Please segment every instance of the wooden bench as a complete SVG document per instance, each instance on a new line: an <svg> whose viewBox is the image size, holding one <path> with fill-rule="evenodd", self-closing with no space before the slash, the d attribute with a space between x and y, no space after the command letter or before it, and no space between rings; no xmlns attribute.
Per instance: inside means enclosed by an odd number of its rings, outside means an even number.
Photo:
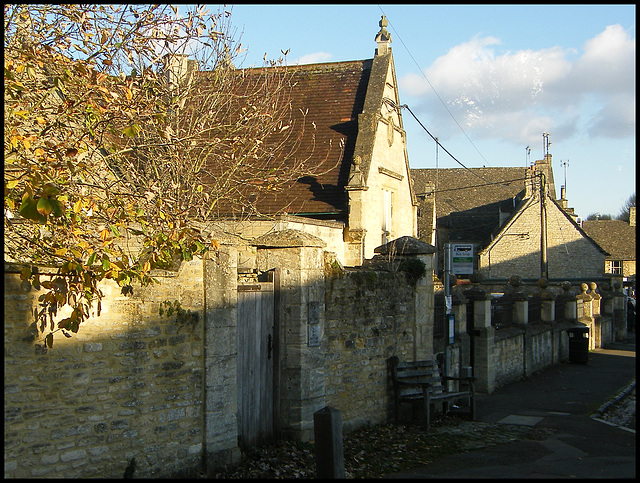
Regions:
<svg viewBox="0 0 640 483"><path fill-rule="evenodd" d="M400 405L404 402L422 401L427 431L430 429L431 405L437 402L443 402L443 412L448 412L448 403L463 400L467 400L469 404L471 420L475 417L474 377L443 377L438 361L430 360L408 362L400 361L397 356L392 356L389 360L389 364L394 392L395 414L396 425L399 421ZM459 381L467 383L467 389L455 392L448 392L443 381Z"/></svg>

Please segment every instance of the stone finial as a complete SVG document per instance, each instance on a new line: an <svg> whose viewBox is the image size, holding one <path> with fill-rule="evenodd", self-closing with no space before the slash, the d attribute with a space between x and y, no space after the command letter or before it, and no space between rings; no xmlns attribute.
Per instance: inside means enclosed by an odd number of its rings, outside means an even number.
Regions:
<svg viewBox="0 0 640 483"><path fill-rule="evenodd" d="M581 290L582 294L586 294L586 293L589 288L588 284L586 283L582 283L581 286Z"/></svg>
<svg viewBox="0 0 640 483"><path fill-rule="evenodd" d="M560 286L565 294L567 294L571 288L571 283L568 281L563 281Z"/></svg>
<svg viewBox="0 0 640 483"><path fill-rule="evenodd" d="M595 292L597 287L597 284L594 282L590 282L589 287L591 291L591 292Z"/></svg>
<svg viewBox="0 0 640 483"><path fill-rule="evenodd" d="M509 284L515 289L519 288L521 285L521 280L519 276L515 275L509 278Z"/></svg>
<svg viewBox="0 0 640 483"><path fill-rule="evenodd" d="M378 44L377 55L383 55L387 54L390 50L391 36L387 30L388 22L385 15L382 15L379 25L381 28L377 35L376 34L375 40Z"/></svg>
<svg viewBox="0 0 640 483"><path fill-rule="evenodd" d="M362 163L362 158L358 155L353 157L352 162L353 168L350 174L349 180L348 181L348 185L353 187L360 186L364 186L364 179L360 167Z"/></svg>

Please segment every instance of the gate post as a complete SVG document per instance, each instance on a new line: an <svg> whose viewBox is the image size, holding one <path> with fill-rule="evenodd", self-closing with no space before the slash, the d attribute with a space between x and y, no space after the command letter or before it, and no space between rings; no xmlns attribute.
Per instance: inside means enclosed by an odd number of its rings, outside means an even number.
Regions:
<svg viewBox="0 0 640 483"><path fill-rule="evenodd" d="M204 414L204 456L207 469L212 469L239 461L241 454L238 445L237 411L237 297L237 248L223 244L218 251L205 257L203 262L205 301L205 334L204 353L205 375Z"/></svg>
<svg viewBox="0 0 640 483"><path fill-rule="evenodd" d="M257 250L257 267L260 272L280 267L279 328L279 376L278 398L280 406L277 419L282 437L301 441L313 440L313 415L316 410L324 406L325 384L323 368L321 362L324 358L324 248L327 244L318 237L298 230L287 229L282 231L268 233L254 240Z"/></svg>

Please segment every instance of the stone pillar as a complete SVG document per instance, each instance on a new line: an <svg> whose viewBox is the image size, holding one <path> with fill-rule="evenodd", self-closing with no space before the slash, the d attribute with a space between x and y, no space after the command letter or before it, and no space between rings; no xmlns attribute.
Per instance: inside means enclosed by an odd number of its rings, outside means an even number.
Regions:
<svg viewBox="0 0 640 483"><path fill-rule="evenodd" d="M495 379L496 369L494 359L494 346L495 330L491 325L491 303L489 295L480 290L474 292L474 327L476 335L474 338L474 374L476 378L476 389L481 392L492 393L495 389Z"/></svg>
<svg viewBox="0 0 640 483"><path fill-rule="evenodd" d="M280 352L279 357L279 426L284 437L300 441L312 440L314 436L313 414L325 406L325 396L324 361L326 357L323 338L324 328L324 241L312 235L296 230L285 230L264 235L253 242L258 247L257 267L260 272L280 267L280 324L278 335Z"/></svg>
<svg viewBox="0 0 640 483"><path fill-rule="evenodd" d="M627 335L626 304L626 295L621 291L622 285L619 281L613 283L614 292L613 290L613 299L612 303L614 324L613 330L615 335L615 340L624 340Z"/></svg>
<svg viewBox="0 0 640 483"><path fill-rule="evenodd" d="M433 341L434 325L434 290L433 283L434 263L435 259L433 254L416 254L415 257L424 263L426 271L424 276L419 279L416 283L415 290L415 325L414 354L415 360L433 359L434 355Z"/></svg>
<svg viewBox="0 0 640 483"><path fill-rule="evenodd" d="M473 301L474 307L474 329L478 329L487 328L491 327L491 301L488 295L486 293L484 298L478 298L477 294Z"/></svg>
<svg viewBox="0 0 640 483"><path fill-rule="evenodd" d="M570 293L571 283L567 281L561 283L561 287L564 292L558 298L557 303L563 304L564 309L564 319L567 321L576 321L578 317L577 316L577 301L575 296Z"/></svg>
<svg viewBox="0 0 640 483"><path fill-rule="evenodd" d="M514 324L518 325L523 326L528 324L528 304L527 295L521 292L516 292L512 295L513 299L512 318Z"/></svg>
<svg viewBox="0 0 640 483"><path fill-rule="evenodd" d="M585 283L581 283L581 293L576 296L578 303L578 321L583 323L588 326L590 331L589 338L589 350L593 350L596 348L595 341L595 331L594 320L592 316L592 297L587 292L589 286Z"/></svg>
<svg viewBox="0 0 640 483"><path fill-rule="evenodd" d="M237 462L241 455L238 445L237 411L237 251L235 247L224 245L204 259L205 321L205 371L204 450L207 469L212 469Z"/></svg>
<svg viewBox="0 0 640 483"><path fill-rule="evenodd" d="M453 295L453 311L455 319L455 328L456 338L460 341L461 350L460 363L462 367L469 366L471 365L470 354L470 337L467 330L467 309L466 311L468 300L461 293L457 292Z"/></svg>
<svg viewBox="0 0 640 483"><path fill-rule="evenodd" d="M597 285L594 281L589 283L590 290L589 294L591 297L592 301L591 305L592 309L592 313L594 332L595 336L594 338L595 348L603 347L606 342L607 341L603 341L602 318L600 313L600 309L601 295L596 292Z"/></svg>

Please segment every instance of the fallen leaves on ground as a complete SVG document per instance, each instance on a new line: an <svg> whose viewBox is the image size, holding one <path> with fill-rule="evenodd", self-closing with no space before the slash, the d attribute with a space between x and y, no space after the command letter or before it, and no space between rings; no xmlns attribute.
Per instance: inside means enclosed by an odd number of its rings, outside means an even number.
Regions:
<svg viewBox="0 0 640 483"><path fill-rule="evenodd" d="M531 428L506 425L493 425L486 423L465 421L448 415L435 421L429 434L422 426L387 425L373 426L345 433L343 439L345 477L353 479L364 478L376 478L430 463L441 456L513 441L530 436ZM272 445L249 451L238 464L223 471L217 471L207 477L252 479L309 478L315 478L315 457L313 442L304 443L289 441L282 441Z"/></svg>

